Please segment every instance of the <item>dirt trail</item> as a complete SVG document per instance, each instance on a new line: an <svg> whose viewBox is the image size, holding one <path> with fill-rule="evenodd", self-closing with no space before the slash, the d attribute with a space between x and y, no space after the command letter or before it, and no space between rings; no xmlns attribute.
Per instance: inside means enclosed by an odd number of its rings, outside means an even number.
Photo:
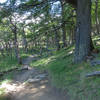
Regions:
<svg viewBox="0 0 100 100"><path fill-rule="evenodd" d="M49 81L46 80L44 81L39 82L41 83L36 83L27 85L22 89L18 92L16 92L13 96L12 100L68 100L66 99L57 92L52 89L48 84L47 82Z"/></svg>
<svg viewBox="0 0 100 100"><path fill-rule="evenodd" d="M35 59L34 55L33 57L28 57L30 58L25 59L23 63L24 65L23 67L27 65L29 68L29 70L24 70L20 72L16 72L14 76L14 80L13 83L11 83L9 87L10 87L11 85L12 89L10 92L10 93L12 96L12 100L69 100L68 98L63 95L60 94L57 90L52 88L49 83L48 81L48 77L47 73L43 72L40 72L39 70L32 68L29 67L29 63L33 60Z"/></svg>

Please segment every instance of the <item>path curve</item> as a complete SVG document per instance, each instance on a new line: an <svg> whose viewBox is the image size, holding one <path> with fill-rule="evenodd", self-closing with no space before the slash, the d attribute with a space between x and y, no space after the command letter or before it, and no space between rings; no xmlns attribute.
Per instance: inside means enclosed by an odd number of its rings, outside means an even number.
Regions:
<svg viewBox="0 0 100 100"><path fill-rule="evenodd" d="M66 98L66 96L61 94L55 89L51 87L48 80L48 76L47 73L41 72L39 70L32 68L28 69L30 70L26 70L22 72L19 72L15 73L14 80L13 84L12 82L12 87L14 83L15 89L14 87L15 91L12 91L12 100L69 100L67 96ZM40 75L42 75L45 74L45 77L40 79L39 81L31 82L24 82L26 81L30 78L33 78L33 80L35 76L36 77L38 75L42 76ZM29 65L30 62L35 59L34 55L33 57L29 57L24 60L24 65L23 67L27 65Z"/></svg>

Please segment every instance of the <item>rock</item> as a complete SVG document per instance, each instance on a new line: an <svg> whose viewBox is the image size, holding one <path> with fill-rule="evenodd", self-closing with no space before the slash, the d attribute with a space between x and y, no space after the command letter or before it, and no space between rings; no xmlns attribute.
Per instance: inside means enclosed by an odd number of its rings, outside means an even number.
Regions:
<svg viewBox="0 0 100 100"><path fill-rule="evenodd" d="M44 79L45 77L46 79L47 74L40 74L38 75L33 78L28 79L27 82L31 83L38 82Z"/></svg>
<svg viewBox="0 0 100 100"><path fill-rule="evenodd" d="M28 83L32 83L41 81L41 79L36 79L38 78L34 79L36 78L32 79L28 79L27 81Z"/></svg>
<svg viewBox="0 0 100 100"><path fill-rule="evenodd" d="M100 60L94 60L90 61L91 66L93 66L100 65Z"/></svg>
<svg viewBox="0 0 100 100"><path fill-rule="evenodd" d="M25 65L18 70L28 70L28 66L26 65Z"/></svg>

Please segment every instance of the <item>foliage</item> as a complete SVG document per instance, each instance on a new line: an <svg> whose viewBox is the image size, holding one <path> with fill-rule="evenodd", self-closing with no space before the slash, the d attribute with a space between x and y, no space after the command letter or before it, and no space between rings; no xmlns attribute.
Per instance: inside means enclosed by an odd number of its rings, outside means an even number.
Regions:
<svg viewBox="0 0 100 100"><path fill-rule="evenodd" d="M71 100L99 100L100 96L99 95L100 91L98 90L100 89L99 87L100 81L99 77L94 77L88 78L87 79L86 74L93 71L99 71L100 69L100 65L98 65L94 67L90 66L90 64L85 62L84 62L80 64L74 64L73 61L73 54L71 55L66 56L68 55L66 54L69 54L72 50L73 52L73 47L68 49L64 49L58 52L56 52L54 56L51 56L47 58L42 58L39 60L35 62L33 62L32 61L31 66L38 68L40 68L42 70L46 70L48 69L51 81L52 81L52 85L56 87L65 90L63 91L67 91L69 96L70 96ZM98 56L99 57L100 59L100 56Z"/></svg>
<svg viewBox="0 0 100 100"><path fill-rule="evenodd" d="M75 40L77 40L77 38L75 38L77 25L76 24L76 9L71 6L63 1L63 5L61 0L57 1L58 0L20 0L20 2L17 1L19 0L9 0L3 4L0 4L0 58L0 71L4 71L12 68L19 67L18 60L16 56L17 53L18 58L22 60L27 57L34 54L38 54L42 56L39 60L33 62L29 65L34 67L39 68L42 70L49 70L50 76L54 86L55 86L64 90L67 90L72 100L99 100L99 84L100 80L98 77L88 78L85 77L86 73L96 70L100 70L99 66L91 67L89 63L87 62L83 62L80 64L74 64L73 61L73 52L75 48L73 45L75 44ZM99 28L100 24L100 0L98 0L97 6L95 1L92 2L91 10L92 26L92 31L91 29L93 43L96 48L100 48L100 42L99 37L97 31L97 25ZM62 46L64 42L63 39L64 38L67 45L67 48ZM1 89L0 92L4 93L4 90ZM99 59L100 55L98 55L97 59ZM55 52L57 51L59 46L59 51ZM96 11L97 9L97 13L96 15Z"/></svg>
<svg viewBox="0 0 100 100"><path fill-rule="evenodd" d="M16 59L12 59L9 57L4 57L3 60L1 56L0 59L0 73L2 71L9 70L10 69L18 66L17 61Z"/></svg>

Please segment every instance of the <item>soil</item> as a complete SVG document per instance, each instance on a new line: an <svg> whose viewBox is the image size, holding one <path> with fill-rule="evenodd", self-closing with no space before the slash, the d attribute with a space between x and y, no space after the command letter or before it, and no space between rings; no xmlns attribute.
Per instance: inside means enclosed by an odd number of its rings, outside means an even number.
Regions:
<svg viewBox="0 0 100 100"><path fill-rule="evenodd" d="M29 57L23 60L23 66L21 67L27 67L30 69L26 70L17 71L14 73L13 80L13 81L7 85L6 85L8 92L9 95L10 93L10 99L13 100L69 100L69 99L68 95L67 97L66 94L61 93L61 91L57 90L58 89L52 87L50 84L49 78L48 77L48 73L46 72L42 72L35 68L31 68L29 65L29 64L32 60L36 60L35 57L36 56L32 56L30 57Z"/></svg>

